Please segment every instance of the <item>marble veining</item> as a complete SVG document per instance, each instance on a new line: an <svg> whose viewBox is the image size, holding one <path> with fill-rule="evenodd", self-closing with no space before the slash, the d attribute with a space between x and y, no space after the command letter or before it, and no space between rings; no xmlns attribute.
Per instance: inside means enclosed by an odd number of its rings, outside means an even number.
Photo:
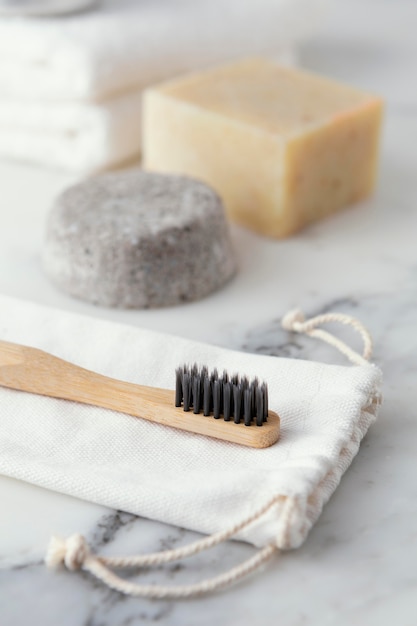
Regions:
<svg viewBox="0 0 417 626"><path fill-rule="evenodd" d="M58 293L42 274L39 257L45 214L56 194L70 181L68 176L8 163L0 164L2 191L0 218L0 292L91 315L152 328L262 354L346 363L333 349L307 337L289 335L279 327L281 315L299 305L307 316L335 310L355 315L371 330L375 344L374 360L384 371L384 401L378 421L369 431L356 458L301 549L276 556L262 571L228 590L209 597L180 602L128 598L107 589L86 574L47 570L42 561L50 534L83 533L99 554L133 554L177 547L196 539L196 534L0 477L0 626L135 626L153 623L176 626L245 626L254 624L296 626L392 626L415 626L417 619L417 487L415 461L417 445L416 390L417 356L417 197L416 174L417 98L415 88L417 41L413 30L417 17L417 4L407 1L345 0L334 4L321 34L300 49L300 61L307 67L381 94L387 102L379 185L373 199L310 228L291 240L272 242L235 227L232 232L240 273L221 291L199 302L167 310L131 312L97 309ZM143 583L182 584L214 576L253 554L253 547L233 541L182 562L125 575ZM339 335L360 351L360 341L348 328Z"/></svg>

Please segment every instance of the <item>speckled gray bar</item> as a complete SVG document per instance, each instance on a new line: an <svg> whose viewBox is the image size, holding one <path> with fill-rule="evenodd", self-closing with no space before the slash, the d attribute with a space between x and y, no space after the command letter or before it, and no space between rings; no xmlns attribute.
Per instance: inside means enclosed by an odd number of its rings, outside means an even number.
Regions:
<svg viewBox="0 0 417 626"><path fill-rule="evenodd" d="M199 299L222 286L235 273L235 263L228 226L221 201L214 191L202 183L185 177L152 173L136 169L97 176L68 189L58 198L49 215L43 254L43 265L46 272L56 285L71 295L98 305L125 308L151 308L173 305Z"/></svg>

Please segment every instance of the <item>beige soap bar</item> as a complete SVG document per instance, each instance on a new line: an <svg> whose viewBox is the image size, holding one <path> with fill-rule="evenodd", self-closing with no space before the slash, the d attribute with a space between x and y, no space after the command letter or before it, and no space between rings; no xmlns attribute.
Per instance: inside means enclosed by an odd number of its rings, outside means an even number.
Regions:
<svg viewBox="0 0 417 626"><path fill-rule="evenodd" d="M252 59L186 76L148 89L144 96L143 129L143 146L144 166L148 169L186 174L201 179L215 188L221 196L232 219L258 232L275 237L284 237L317 220L369 195L373 188L375 179L382 106L380 99L339 83L305 72L281 67L268 60Z"/></svg>

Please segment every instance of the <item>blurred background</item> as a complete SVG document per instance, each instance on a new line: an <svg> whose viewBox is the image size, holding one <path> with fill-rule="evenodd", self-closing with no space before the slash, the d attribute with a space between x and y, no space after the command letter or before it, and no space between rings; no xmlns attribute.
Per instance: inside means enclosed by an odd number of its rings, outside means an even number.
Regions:
<svg viewBox="0 0 417 626"><path fill-rule="evenodd" d="M141 92L146 86L182 73L247 56L268 55L285 64L293 64L300 60L300 45L321 28L329 13L332 0L103 0L0 0L0 156L86 174L115 167L140 156L140 132Z"/></svg>

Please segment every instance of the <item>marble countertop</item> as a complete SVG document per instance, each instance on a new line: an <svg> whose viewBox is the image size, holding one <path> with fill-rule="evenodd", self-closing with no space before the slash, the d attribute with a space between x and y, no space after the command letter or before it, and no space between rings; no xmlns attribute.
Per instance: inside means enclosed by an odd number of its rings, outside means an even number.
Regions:
<svg viewBox="0 0 417 626"><path fill-rule="evenodd" d="M361 624L415 626L417 620L417 482L415 476L417 441L417 389L415 383L417 367L417 93L415 89L417 46L415 31L417 4L411 1L346 0L333 4L321 33L300 49L301 65L383 95L387 104L378 188L372 199L312 227L288 241L270 241L233 226L233 237L241 271L226 288L202 301L177 308L154 311L116 311L100 309L73 300L54 290L42 273L39 260L45 214L56 194L72 180L68 175L9 163L0 163L0 292L61 308L251 351L335 362L343 362L330 348L322 347L306 337L291 338L280 328L279 319L288 309L298 305L309 315L332 310L354 314L371 330L375 343L375 360L384 370L384 402L378 422L370 429L355 460L302 548L276 557L260 573L219 594L185 602L136 600L105 589L87 575L48 571L42 561L50 534L86 533L101 554L136 553L182 545L196 534L78 500L0 476L0 625L123 626L156 623L186 626L198 624L316 626ZM218 573L253 553L253 547L235 542L225 544L197 558L142 574L142 581L179 584Z"/></svg>

